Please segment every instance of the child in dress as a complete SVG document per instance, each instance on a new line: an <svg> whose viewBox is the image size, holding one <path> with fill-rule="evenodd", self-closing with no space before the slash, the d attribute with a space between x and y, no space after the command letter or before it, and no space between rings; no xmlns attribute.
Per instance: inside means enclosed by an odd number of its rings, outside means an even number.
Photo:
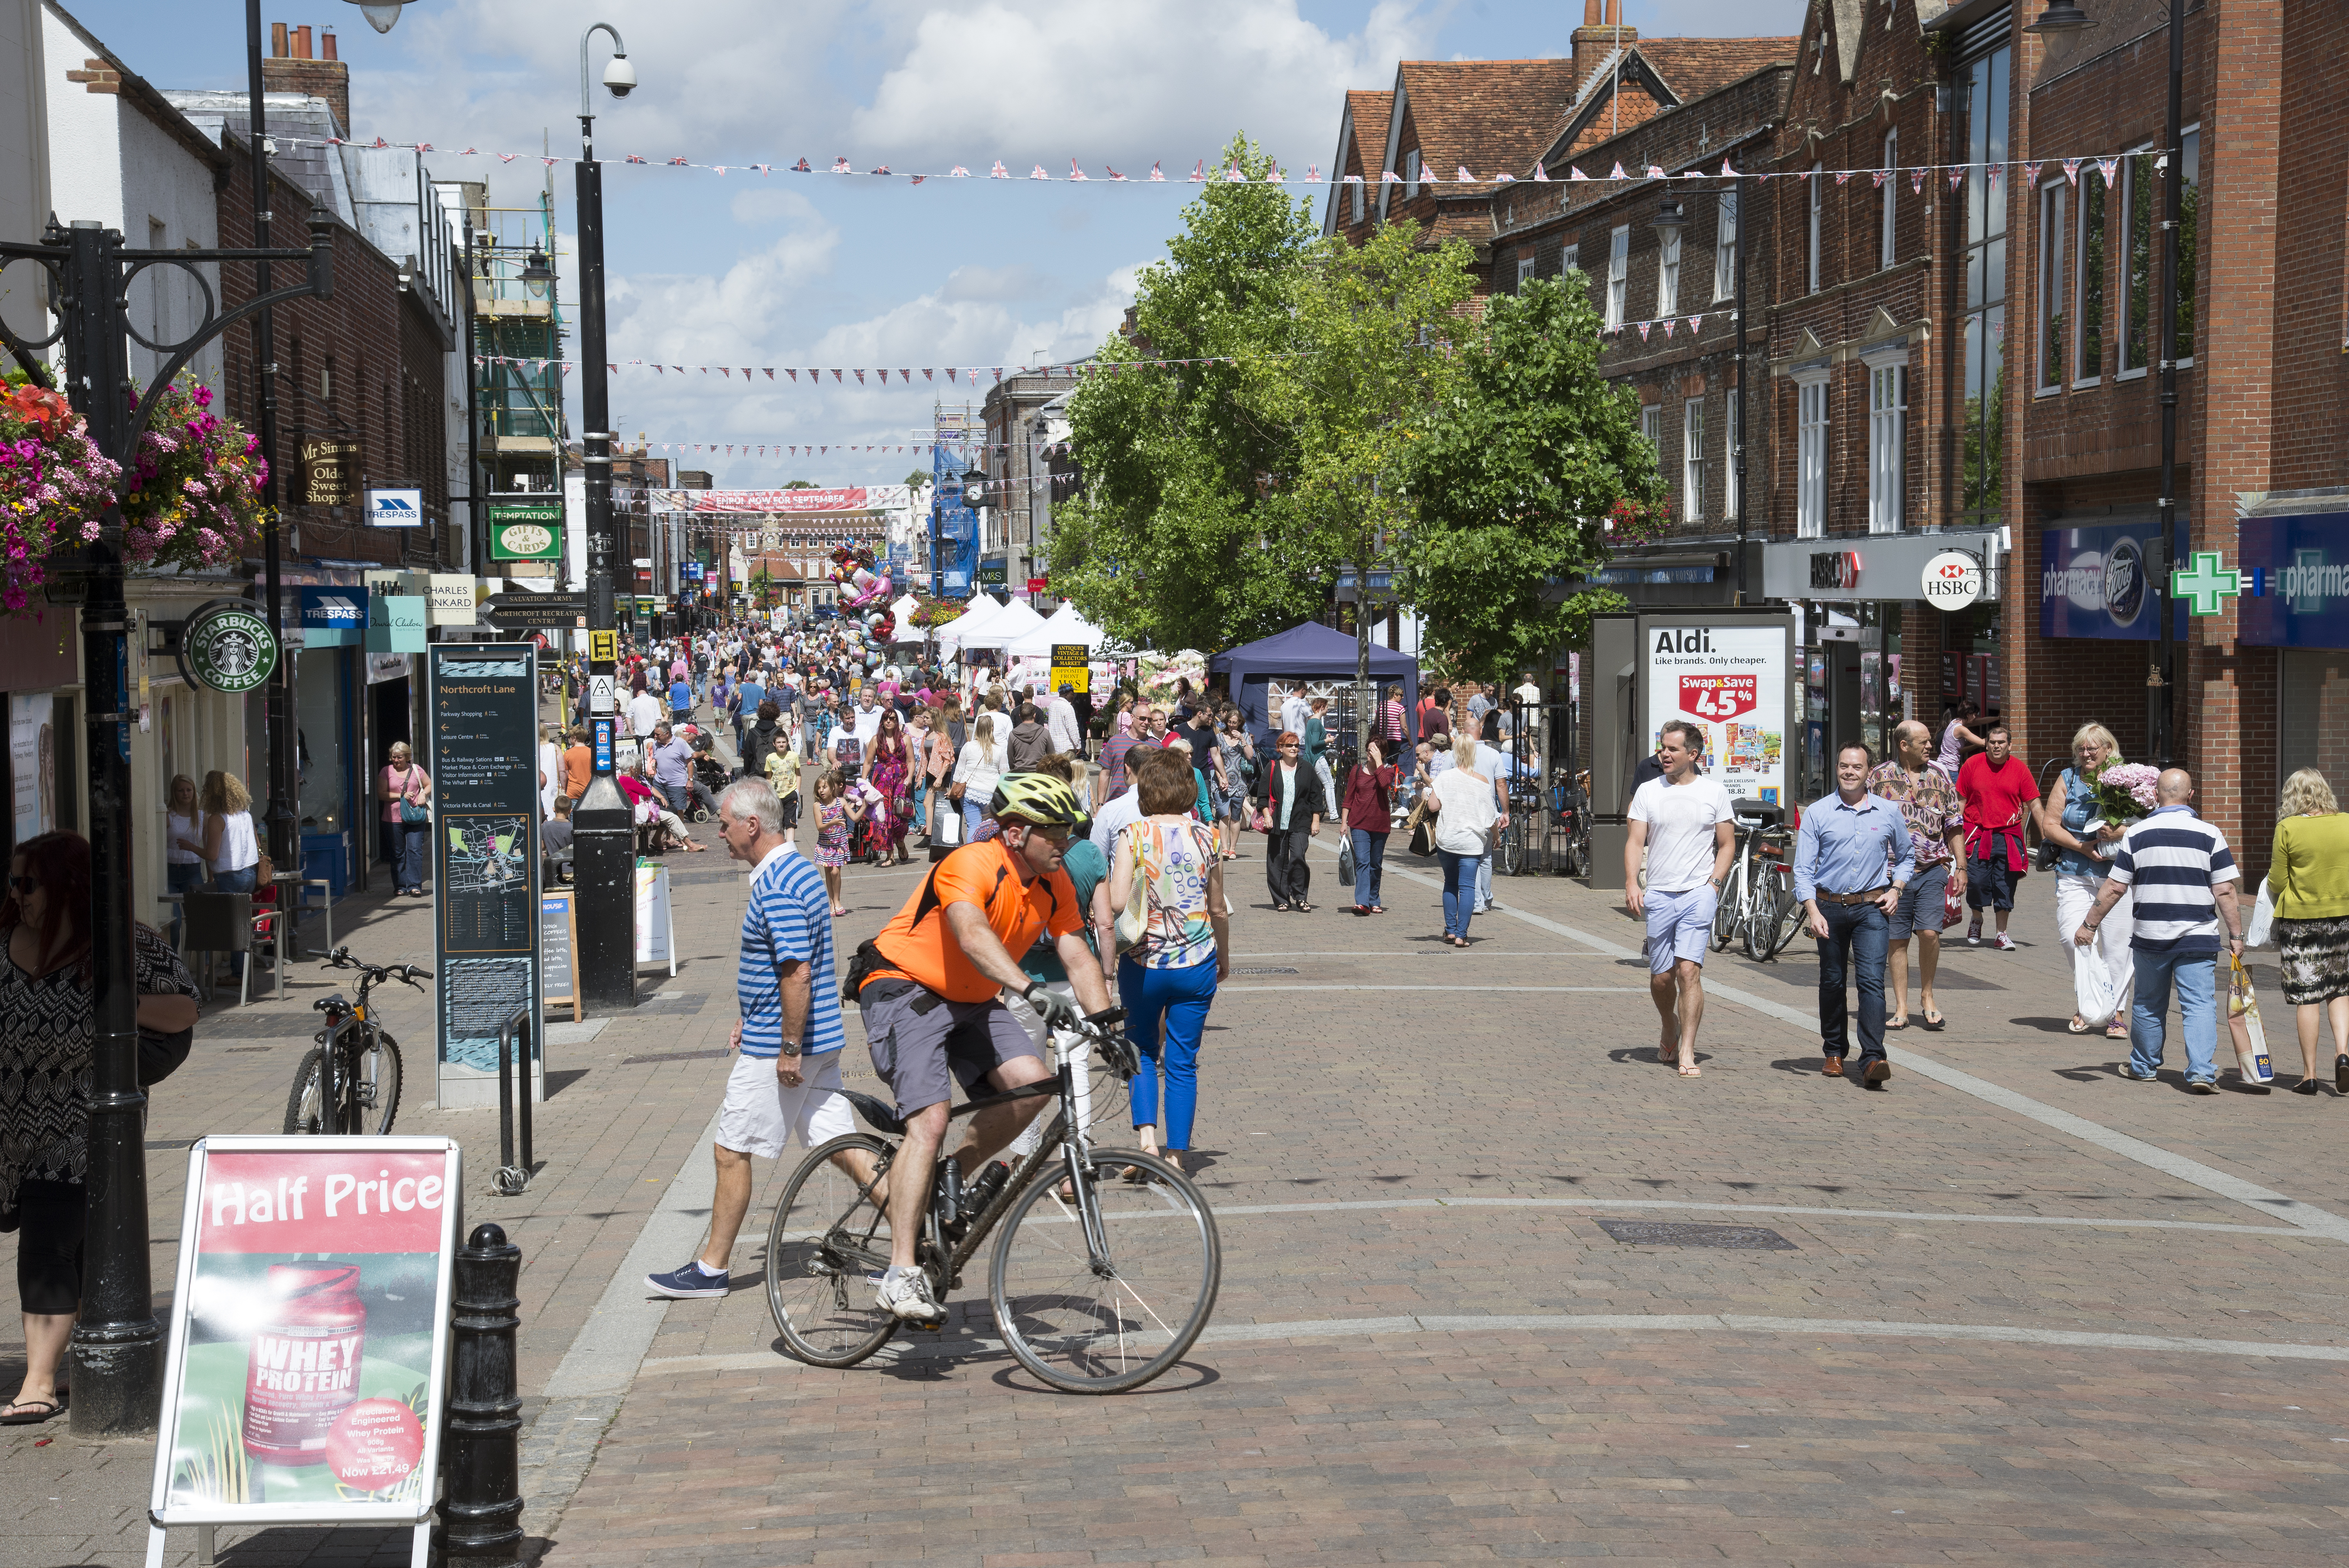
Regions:
<svg viewBox="0 0 2349 1568"><path fill-rule="evenodd" d="M843 901L843 869L847 861L853 824L863 818L866 807L862 799L845 799L845 786L839 771L833 769L817 779L813 788L817 835L815 859L822 871L824 884L832 901L832 914L837 919L850 913Z"/></svg>

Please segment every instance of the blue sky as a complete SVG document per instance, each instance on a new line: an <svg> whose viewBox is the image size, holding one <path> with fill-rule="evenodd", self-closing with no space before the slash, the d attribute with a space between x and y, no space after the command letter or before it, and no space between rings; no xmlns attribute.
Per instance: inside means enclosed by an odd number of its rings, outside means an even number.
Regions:
<svg viewBox="0 0 2349 1568"><path fill-rule="evenodd" d="M776 5L757 0L415 0L391 35L379 36L343 0L316 0L300 10L264 5L264 20L333 27L351 76L356 133L435 143L435 178L490 178L499 203L533 200L543 165L455 157L447 150L577 152L578 29L600 18L624 33L642 85L624 102L595 89L599 153L777 165L775 175L615 166L605 173L612 358L802 368L802 385L623 369L611 387L615 429L657 442L737 444L738 455L669 453L729 487L894 482L919 462L912 454L846 454L843 445L913 443L941 392L920 369L1044 363L1089 353L1123 314L1139 268L1160 256L1191 191L1179 178L1243 129L1299 170L1330 161L1345 88L1389 86L1397 59L1563 55L1583 8L1568 0L1381 0L1372 5L1324 0L984 0L950 7L920 0ZM242 6L76 0L68 6L137 71L166 88L243 85ZM1098 180L1105 164L1136 176L1162 160L1171 182L1127 186L829 179L781 172L799 157L942 172L953 163L1064 172L1073 156ZM1625 20L1647 36L1797 32L1802 0L1627 0ZM912 387L810 388L804 366L914 367ZM823 458L757 457L738 449L760 444L832 445ZM556 167L558 221L568 228L573 171ZM956 400L983 397L965 378Z"/></svg>

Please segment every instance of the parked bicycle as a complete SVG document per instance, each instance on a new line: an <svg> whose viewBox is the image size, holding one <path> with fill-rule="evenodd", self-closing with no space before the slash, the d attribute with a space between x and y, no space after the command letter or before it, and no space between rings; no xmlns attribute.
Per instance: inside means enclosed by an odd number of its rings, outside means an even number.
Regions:
<svg viewBox="0 0 2349 1568"><path fill-rule="evenodd" d="M968 1187L952 1155L939 1159L916 1255L942 1303L991 1234L1000 1231L988 1268L988 1296L998 1328L1015 1358L1052 1388L1101 1395L1140 1387L1178 1362L1206 1326L1220 1285L1220 1243L1211 1211L1190 1178L1148 1153L1094 1148L1078 1109L1075 1062L1095 1048L1121 1083L1138 1070L1134 1047L1112 1027L1124 1015L1114 1008L1088 1019L1071 1051L1059 1051L1057 1076L1030 1087L975 1099L951 1110L954 1119L1020 1098L1057 1095L1058 1109L1033 1152L1013 1168L996 1161ZM872 1356L897 1331L901 1321L877 1305L874 1288L891 1259L886 1181L905 1125L879 1099L843 1090L862 1119L880 1133L847 1133L811 1151L788 1181L770 1230L765 1268L771 1312L790 1354L816 1367L847 1368ZM1141 1180L1118 1180L1131 1167Z"/></svg>
<svg viewBox="0 0 2349 1568"><path fill-rule="evenodd" d="M1716 952L1741 939L1749 956L1758 961L1773 958L1792 941L1802 926L1802 906L1793 897L1792 869L1794 832L1785 825L1782 808L1760 801L1735 801L1737 847L1728 879L1718 903L1713 929Z"/></svg>
<svg viewBox="0 0 2349 1568"><path fill-rule="evenodd" d="M391 979L422 989L419 982L432 977L429 971L412 965L377 966L354 958L344 945L323 960L324 967L357 969L361 972L356 1005L338 993L312 1004L324 1016L324 1026L315 1037L318 1046L302 1057L287 1104L284 1126L285 1134L388 1134L392 1130L403 1080L401 1057L395 1038L372 1019L368 995L377 985ZM331 1066L331 1088L324 1080ZM321 1112L331 1102L331 1118Z"/></svg>

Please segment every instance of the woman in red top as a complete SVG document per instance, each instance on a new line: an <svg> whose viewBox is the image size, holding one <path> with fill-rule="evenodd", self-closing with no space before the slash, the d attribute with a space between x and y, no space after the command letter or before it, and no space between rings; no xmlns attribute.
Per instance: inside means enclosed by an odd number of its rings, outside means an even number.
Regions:
<svg viewBox="0 0 2349 1568"><path fill-rule="evenodd" d="M1348 770L1343 789L1343 815L1350 835L1355 868L1355 903L1351 908L1358 916L1384 913L1380 898L1383 855L1392 827L1391 798L1397 782L1397 769L1386 764L1380 739L1371 738L1366 757Z"/></svg>

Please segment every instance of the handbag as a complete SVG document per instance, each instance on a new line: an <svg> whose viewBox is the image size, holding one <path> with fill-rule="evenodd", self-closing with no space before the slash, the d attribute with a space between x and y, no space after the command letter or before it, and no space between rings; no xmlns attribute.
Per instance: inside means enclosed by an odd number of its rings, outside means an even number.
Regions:
<svg viewBox="0 0 2349 1568"><path fill-rule="evenodd" d="M141 1088L150 1087L163 1080L186 1062L191 1051L194 1031L191 1027L168 1035L140 1031L138 1037L138 1077Z"/></svg>
<svg viewBox="0 0 2349 1568"><path fill-rule="evenodd" d="M408 799L407 792L412 787L416 769L411 766L408 778L402 784L402 793L399 804L399 822L405 826L428 825L431 820L429 808Z"/></svg>
<svg viewBox="0 0 2349 1568"><path fill-rule="evenodd" d="M1127 904L1116 915L1113 924L1113 936L1117 954L1122 956L1143 943L1147 934L1149 921L1148 894L1151 879L1145 858L1140 851L1142 843L1137 840L1133 881ZM1151 837L1154 844L1157 836L1154 828Z"/></svg>
<svg viewBox="0 0 2349 1568"><path fill-rule="evenodd" d="M1410 852L1423 858L1433 853L1432 823L1425 810L1424 799L1414 806L1407 820Z"/></svg>

